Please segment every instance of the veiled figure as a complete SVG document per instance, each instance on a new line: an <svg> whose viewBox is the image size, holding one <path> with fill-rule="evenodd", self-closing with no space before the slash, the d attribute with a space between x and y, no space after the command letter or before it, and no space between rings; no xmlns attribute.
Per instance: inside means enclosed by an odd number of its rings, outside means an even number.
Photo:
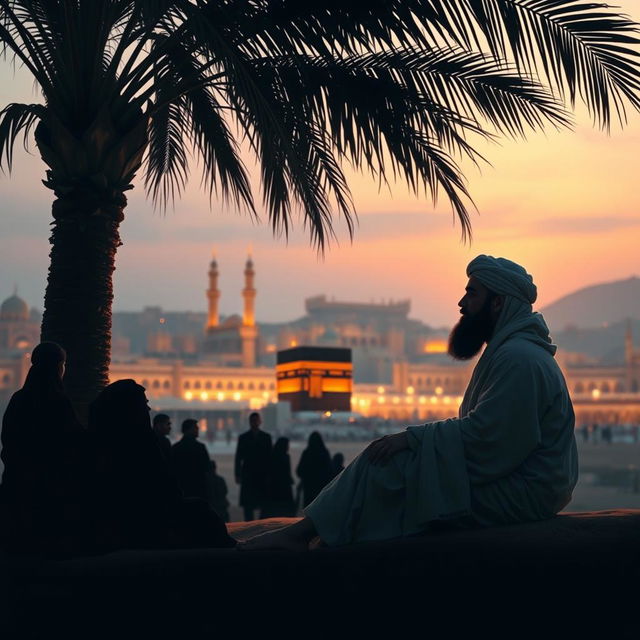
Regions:
<svg viewBox="0 0 640 640"><path fill-rule="evenodd" d="M94 511L96 524L96 543L99 550L130 548L232 547L236 544L227 534L225 524L204 500L183 498L177 482L151 428L147 399L143 388L131 380L120 380L106 387L90 407L90 430L93 436L96 462Z"/></svg>
<svg viewBox="0 0 640 640"><path fill-rule="evenodd" d="M87 548L91 534L86 509L88 472L87 463L87 433L77 419L62 382L66 356L65 352L58 344L45 342L35 347L31 355L31 366L22 389L13 394L3 418L2 429L2 459L4 467L0 489L0 499L5 515L2 534L11 549L33 554L70 554Z"/></svg>

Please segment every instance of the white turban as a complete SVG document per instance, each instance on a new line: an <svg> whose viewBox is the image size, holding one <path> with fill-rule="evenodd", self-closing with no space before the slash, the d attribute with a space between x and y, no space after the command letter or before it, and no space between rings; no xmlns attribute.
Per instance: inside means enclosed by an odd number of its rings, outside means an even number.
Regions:
<svg viewBox="0 0 640 640"><path fill-rule="evenodd" d="M530 274L521 266L514 262L504 258L496 258L485 255L479 255L468 264L466 272L468 277L475 277L485 286L496 294L510 296L528 304L533 304L537 297L537 289Z"/></svg>

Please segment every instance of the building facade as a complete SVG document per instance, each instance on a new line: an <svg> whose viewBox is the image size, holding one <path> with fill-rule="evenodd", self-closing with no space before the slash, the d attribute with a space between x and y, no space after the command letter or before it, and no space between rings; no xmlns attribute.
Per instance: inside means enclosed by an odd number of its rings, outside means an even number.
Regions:
<svg viewBox="0 0 640 640"><path fill-rule="evenodd" d="M120 325L114 329L111 380L133 378L145 387L152 404L165 408L172 404L197 410L245 411L259 409L277 401L276 380L276 355L279 350L300 346L315 347L349 347L353 361L352 410L361 416L410 421L423 421L455 416L475 362L455 362L446 355L446 334L410 317L410 300L373 303L342 302L319 295L305 300L306 316L286 323L258 323L255 316L256 272L251 255L244 264L243 315L220 316L219 268L215 258L208 264L207 313L166 313L158 307L120 314ZM557 356L574 402L577 424L595 422L640 423L640 350L635 347L630 324L625 335L624 361L605 365L559 351ZM0 404L3 408L12 392L20 387L28 369L30 351L39 340L40 318L15 292L0 305Z"/></svg>

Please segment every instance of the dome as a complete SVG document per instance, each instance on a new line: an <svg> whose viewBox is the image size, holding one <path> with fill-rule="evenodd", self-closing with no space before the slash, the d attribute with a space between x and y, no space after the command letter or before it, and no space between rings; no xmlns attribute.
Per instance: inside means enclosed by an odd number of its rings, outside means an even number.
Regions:
<svg viewBox="0 0 640 640"><path fill-rule="evenodd" d="M16 320L27 321L29 320L30 312L29 308L26 302L14 293L15 294L5 300L0 307L0 319L5 320Z"/></svg>

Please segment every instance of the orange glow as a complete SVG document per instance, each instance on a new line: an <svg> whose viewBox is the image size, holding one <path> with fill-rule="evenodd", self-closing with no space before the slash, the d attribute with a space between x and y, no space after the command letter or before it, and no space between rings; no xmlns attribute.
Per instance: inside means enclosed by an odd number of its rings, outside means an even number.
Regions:
<svg viewBox="0 0 640 640"><path fill-rule="evenodd" d="M295 371L302 369L315 370L319 373L323 373L323 370L344 372L347 371L352 371L353 368L352 363L343 363L319 361L297 361L278 365L277 366L277 372Z"/></svg>
<svg viewBox="0 0 640 640"><path fill-rule="evenodd" d="M274 344L268 344L265 349L266 352L268 353L272 353L276 352L276 345Z"/></svg>
<svg viewBox="0 0 640 640"><path fill-rule="evenodd" d="M426 342L425 341L423 349L425 353L446 353L448 346L446 341L442 340L430 340Z"/></svg>
<svg viewBox="0 0 640 640"><path fill-rule="evenodd" d="M293 339L295 340L291 340L289 344L290 347L294 347L298 346L298 344L297 340Z"/></svg>
<svg viewBox="0 0 640 640"><path fill-rule="evenodd" d="M286 393L294 393L302 391L302 380L299 378L291 378L287 379L282 379L277 381L277 391L279 394Z"/></svg>
<svg viewBox="0 0 640 640"><path fill-rule="evenodd" d="M350 393L352 389L351 379L345 378L322 378L322 392L329 392Z"/></svg>

